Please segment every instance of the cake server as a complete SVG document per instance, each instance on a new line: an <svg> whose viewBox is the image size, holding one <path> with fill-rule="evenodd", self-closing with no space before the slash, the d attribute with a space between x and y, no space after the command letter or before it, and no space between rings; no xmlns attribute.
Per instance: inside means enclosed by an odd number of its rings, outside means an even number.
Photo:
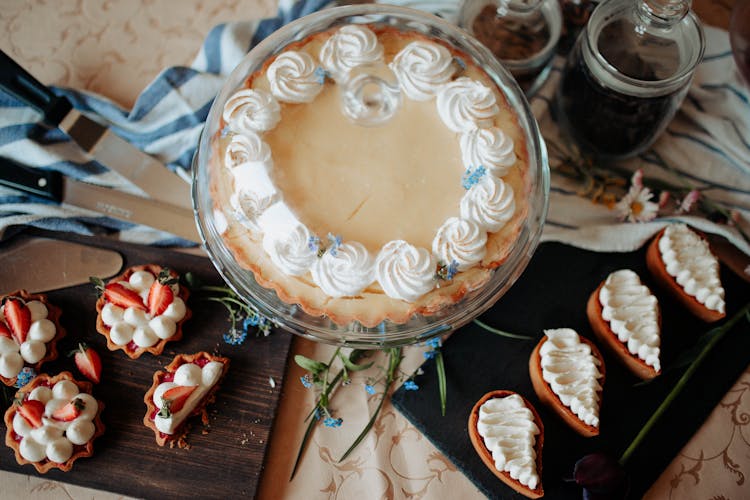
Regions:
<svg viewBox="0 0 750 500"><path fill-rule="evenodd" d="M200 243L194 216L191 210L155 200L126 193L110 188L95 185L67 178L58 172L28 167L9 159L0 157L0 185L53 201L95 211L120 220L141 224L170 233L185 239Z"/></svg>
<svg viewBox="0 0 750 500"><path fill-rule="evenodd" d="M118 273L123 266L123 258L117 251L93 247L78 243L55 239L34 237L29 238L18 236L0 248L0 254L3 264L0 268L0 294L6 294L23 288L31 293L39 293L87 283L90 276L108 278Z"/></svg>
<svg viewBox="0 0 750 500"><path fill-rule="evenodd" d="M191 208L191 197L189 184L177 175L168 170L164 165L115 134L107 127L94 121L74 109L70 101L65 96L58 96L31 75L4 52L0 50L0 88L43 114L43 122L49 126L58 128L67 134L86 152L100 163L124 176L148 194L152 198L184 208Z"/></svg>

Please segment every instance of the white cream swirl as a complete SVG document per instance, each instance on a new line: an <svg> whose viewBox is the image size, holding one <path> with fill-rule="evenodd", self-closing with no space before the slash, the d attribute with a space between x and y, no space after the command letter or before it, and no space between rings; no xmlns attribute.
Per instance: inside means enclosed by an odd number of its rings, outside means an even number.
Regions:
<svg viewBox="0 0 750 500"><path fill-rule="evenodd" d="M460 145L463 163L466 168L475 168L482 166L494 175L501 177L507 174L511 166L515 163L517 158L515 153L513 140L497 127L475 129L462 134L460 138Z"/></svg>
<svg viewBox="0 0 750 500"><path fill-rule="evenodd" d="M225 104L222 116L231 131L240 134L245 134L270 130L276 126L280 120L280 105L272 95L265 91L256 89L242 89L231 96Z"/></svg>
<svg viewBox="0 0 750 500"><path fill-rule="evenodd" d="M288 51L279 55L268 68L267 74L272 94L280 101L295 103L310 103L324 87L315 72L317 67L315 60L307 52Z"/></svg>
<svg viewBox="0 0 750 500"><path fill-rule="evenodd" d="M573 330L569 328L545 330L546 340L542 345L539 352L541 361L543 379L566 406L585 424L595 427L599 426L600 393L602 389L599 380L602 376L598 368L600 361L592 352L588 344L581 342L579 335Z"/></svg>
<svg viewBox="0 0 750 500"><path fill-rule="evenodd" d="M439 261L448 265L455 261L458 266L458 270L464 270L481 261L486 252L487 233L474 222L456 217L451 217L444 222L437 232L432 244L432 251Z"/></svg>
<svg viewBox="0 0 750 500"><path fill-rule="evenodd" d="M314 283L320 287L324 293L332 297L355 296L373 282L373 260L366 248L361 243L355 242L341 244L334 252L329 249L323 256L315 261L312 267L311 272Z"/></svg>
<svg viewBox="0 0 750 500"><path fill-rule="evenodd" d="M234 134L226 148L225 155L225 166L231 169L247 163L262 163L270 168L271 156L270 147L261 139L259 135L251 131L247 131L242 134Z"/></svg>
<svg viewBox="0 0 750 500"><path fill-rule="evenodd" d="M416 300L435 286L434 278L436 267L436 262L428 250L416 247L403 240L394 240L383 246L376 259L375 266L375 278L388 296L394 298L412 302Z"/></svg>
<svg viewBox="0 0 750 500"><path fill-rule="evenodd" d="M708 243L685 224L672 224L666 228L658 244L662 259L667 271L686 292L707 308L721 313L725 312L724 288L721 283L719 273L719 262L710 250Z"/></svg>
<svg viewBox="0 0 750 500"><path fill-rule="evenodd" d="M398 53L389 66L398 79L400 85L407 97L416 101L426 101L434 97L440 87L449 82L455 71L452 54L443 46L435 43L420 41L416 41L409 44Z"/></svg>
<svg viewBox="0 0 750 500"><path fill-rule="evenodd" d="M536 465L536 454L535 450L536 436L541 432L535 422L533 413L525 404L522 398L515 393L503 398L493 398L488 400L480 406L477 428L484 441L485 445L492 455L496 468L500 471L507 472L514 479L533 490L537 488L540 480Z"/></svg>
<svg viewBox="0 0 750 500"><path fill-rule="evenodd" d="M299 224L290 232L283 234L265 233L263 240L263 247L265 251L270 257L272 261L283 273L293 276L301 276L308 272L318 256L309 246L310 231L302 224Z"/></svg>
<svg viewBox="0 0 750 500"><path fill-rule="evenodd" d="M323 67L337 80L345 79L353 68L364 65L376 63L383 58L384 50L377 37L369 28L362 26L348 25L341 28L326 40L320 52L320 60Z"/></svg>
<svg viewBox="0 0 750 500"><path fill-rule="evenodd" d="M477 128L486 128L492 126L494 117L499 111L494 92L489 88L481 83L466 77L461 77L444 85L439 89L436 100L438 112L442 120L448 128L457 133L465 133Z"/></svg>
<svg viewBox="0 0 750 500"><path fill-rule="evenodd" d="M499 231L510 219L515 211L514 193L511 187L500 179L490 174L486 174L465 193L460 202L460 217L475 223L484 230L491 232Z"/></svg>
<svg viewBox="0 0 750 500"><path fill-rule="evenodd" d="M602 307L602 318L609 322L610 329L617 335L618 339L626 345L630 353L637 356L656 371L660 371L660 334L658 301L646 286L642 284L638 275L633 270L623 269L611 273L607 278L599 293L599 300Z"/></svg>

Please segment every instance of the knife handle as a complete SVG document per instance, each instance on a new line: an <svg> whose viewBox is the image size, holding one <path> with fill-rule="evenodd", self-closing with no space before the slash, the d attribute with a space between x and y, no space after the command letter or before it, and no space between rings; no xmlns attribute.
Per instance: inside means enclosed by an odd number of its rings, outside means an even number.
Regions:
<svg viewBox="0 0 750 500"><path fill-rule="evenodd" d="M4 186L59 203L62 201L62 194L63 179L61 172L28 167L8 158L0 157L0 185Z"/></svg>
<svg viewBox="0 0 750 500"><path fill-rule="evenodd" d="M68 113L72 109L72 105L66 97L55 95L51 90L36 79L4 52L0 49L0 88L30 106L43 113L45 123L53 127L57 127L61 121Z"/></svg>

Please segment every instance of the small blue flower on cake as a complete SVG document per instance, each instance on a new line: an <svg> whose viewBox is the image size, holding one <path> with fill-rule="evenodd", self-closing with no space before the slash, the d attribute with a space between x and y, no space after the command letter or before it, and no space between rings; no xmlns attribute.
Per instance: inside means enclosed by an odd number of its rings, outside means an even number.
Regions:
<svg viewBox="0 0 750 500"><path fill-rule="evenodd" d="M473 169L470 167L466 170L462 177L462 185L464 189L469 190L472 186L476 185L479 181L487 172L484 166L481 165Z"/></svg>

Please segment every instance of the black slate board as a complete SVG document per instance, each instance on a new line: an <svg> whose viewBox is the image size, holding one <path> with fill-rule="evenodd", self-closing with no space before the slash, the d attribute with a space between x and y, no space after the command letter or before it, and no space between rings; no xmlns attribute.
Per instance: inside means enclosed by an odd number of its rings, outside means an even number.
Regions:
<svg viewBox="0 0 750 500"><path fill-rule="evenodd" d="M96 331L96 297L92 286L87 284L49 292L48 299L63 309L61 321L68 334L58 345L60 353L67 353L83 340L97 349L103 361L102 382L93 388L93 395L105 403L102 419L106 427L105 434L94 442L94 457L78 459L69 472L50 471L43 477L141 498L231 498L255 496L282 387L292 334L276 330L267 337L248 337L243 345L231 346L223 342L222 335L229 327L226 310L220 304L198 301L193 294L186 303L193 311L193 317L184 324L182 340L168 344L160 357L146 354L133 361L121 351L107 351L105 338ZM153 373L167 365L177 353L192 353L206 351L230 358L230 368L216 396L216 402L209 406L210 426L205 434L197 416L187 440L192 449L160 447L156 444L153 431L141 423L146 410L142 397L151 385ZM132 245L106 239L30 230L13 238L23 238L33 234L117 250L123 257L125 267L150 263L166 265L182 274L191 270L204 284L221 285L221 279L208 258L151 247ZM16 463L12 450L4 445L0 447L0 469L24 474L39 475L31 465L21 466ZM61 354L60 358L43 366L43 372L53 374L67 369L80 378L72 360ZM9 403L0 396L0 414L4 413ZM270 387L269 376L275 378L276 388ZM11 397L16 389L5 389ZM0 428L4 441L5 429L3 424Z"/></svg>
<svg viewBox="0 0 750 500"><path fill-rule="evenodd" d="M533 390L528 372L529 356L545 328L571 327L590 339L594 339L585 313L587 297L609 273L620 268L634 269L658 297L663 312L662 361L664 368L709 328L693 317L655 285L645 266L645 248L632 253L595 253L556 243L547 243L540 246L525 272L507 294L480 319L487 324L505 331L533 336L535 341L512 340L489 333L472 323L456 332L442 347L447 377L447 411L444 417L440 415L438 381L433 360L424 364L424 375L417 377L418 391L398 390L392 397L393 404L490 498L524 498L502 483L487 469L472 447L466 430L470 410L484 393L497 389L514 390L529 399L539 411L545 426L545 439L543 455L543 481L546 498L581 498L581 488L563 479L571 477L575 461L591 451L604 451L618 458L679 378L682 370L665 373L649 385L634 386L640 380L629 374L609 353L604 352L607 374L601 413L601 435L594 438L583 438L565 426L557 416L540 403ZM630 498L640 498L687 442L750 362L750 325L743 321L719 343L692 379L691 383L627 464L631 481ZM728 318L750 298L750 285L722 267L722 280L726 289Z"/></svg>

